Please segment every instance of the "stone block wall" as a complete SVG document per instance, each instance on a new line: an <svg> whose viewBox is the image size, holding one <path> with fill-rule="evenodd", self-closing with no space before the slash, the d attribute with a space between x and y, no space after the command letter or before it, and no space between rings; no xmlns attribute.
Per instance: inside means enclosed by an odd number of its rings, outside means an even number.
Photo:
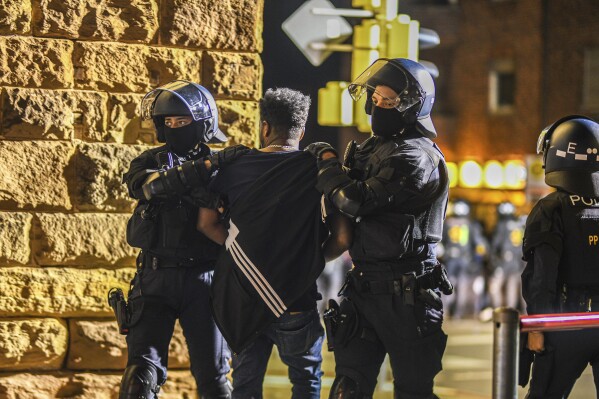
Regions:
<svg viewBox="0 0 599 399"><path fill-rule="evenodd" d="M124 336L120 336L105 297L110 287L126 288L134 273L136 250L125 243L125 225L134 204L128 197L120 178L132 159L155 142L152 125L139 119L139 103L146 91L177 78L198 81L214 93L220 112L221 129L231 138L231 143L254 144L258 123L257 101L262 94L262 0L0 0L0 212L0 399L34 398L115 399L127 354ZM196 397L185 342L178 326L171 344L169 380L161 397L168 399Z"/></svg>

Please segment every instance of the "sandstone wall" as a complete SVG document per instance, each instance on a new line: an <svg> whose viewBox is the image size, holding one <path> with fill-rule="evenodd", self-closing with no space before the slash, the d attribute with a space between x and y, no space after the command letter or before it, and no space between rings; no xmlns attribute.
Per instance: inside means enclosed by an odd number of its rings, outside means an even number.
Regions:
<svg viewBox="0 0 599 399"><path fill-rule="evenodd" d="M232 138L231 143L253 144L258 123L257 100L261 94L262 68L261 61L263 0L0 0L0 277L0 399L35 398L116 399L121 374L127 355L124 337L119 335L105 296L110 286L126 288L134 272L135 251L124 242L126 221L133 206L120 180L134 156L155 143L151 124L140 122L139 103L145 92L176 77L200 82L215 94L220 111L221 129ZM184 338L178 326L172 342L169 380L161 397L169 399L195 397Z"/></svg>

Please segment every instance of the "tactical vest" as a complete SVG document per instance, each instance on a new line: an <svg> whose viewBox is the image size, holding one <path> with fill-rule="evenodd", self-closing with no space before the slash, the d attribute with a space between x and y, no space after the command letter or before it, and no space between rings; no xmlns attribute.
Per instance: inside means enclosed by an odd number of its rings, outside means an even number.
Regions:
<svg viewBox="0 0 599 399"><path fill-rule="evenodd" d="M189 197L179 197L171 199L149 202L143 200L139 201L128 223L127 230L127 241L131 246L141 248L145 252L158 257L174 259L192 260L199 263L216 261L220 246L209 239L196 229L199 210L198 206L193 204ZM158 167L160 155L156 154Z"/></svg>
<svg viewBox="0 0 599 399"><path fill-rule="evenodd" d="M524 231L524 226L520 221L514 218L498 220L495 232L496 236L493 237L493 244L495 245L491 250L496 259L494 260L498 263L493 266L502 268L507 272L516 272L520 271L523 265L521 260L522 252L522 243Z"/></svg>
<svg viewBox="0 0 599 399"><path fill-rule="evenodd" d="M444 247L444 259L461 259L467 262L471 261L473 257L474 246L472 245L471 228L469 218L458 216L453 216L446 219L444 225L443 243Z"/></svg>
<svg viewBox="0 0 599 399"><path fill-rule="evenodd" d="M586 198L560 191L556 193L560 201L561 207L561 221L563 225L563 251L559 266L559 279L569 287L594 289L599 290L599 198Z"/></svg>
<svg viewBox="0 0 599 399"><path fill-rule="evenodd" d="M383 213L408 215L414 218L413 238L422 242L433 243L439 242L442 237L445 212L448 193L448 175L443 155L436 145L428 139L423 137L410 140L417 142L419 149L426 152L433 161L434 167L439 169L440 184L431 199L426 201L413 201L412 203L392 204L382 210ZM356 152L355 159L355 165L352 174L363 181L378 174L381 170L382 161L398 153L402 139L398 138L391 140L381 138L376 136L369 139L360 146Z"/></svg>

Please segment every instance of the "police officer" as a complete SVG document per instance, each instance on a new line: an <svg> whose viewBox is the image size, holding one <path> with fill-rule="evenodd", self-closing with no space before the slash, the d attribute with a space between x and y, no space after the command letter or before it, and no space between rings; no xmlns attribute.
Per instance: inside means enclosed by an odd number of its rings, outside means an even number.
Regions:
<svg viewBox="0 0 599 399"><path fill-rule="evenodd" d="M498 218L491 241L490 254L491 267L489 281L489 289L493 307L508 306L513 308L522 309L521 286L521 275L524 265L521 256L521 249L524 231L524 220L517 217L515 211L515 206L510 202L503 202L497 205L497 214Z"/></svg>
<svg viewBox="0 0 599 399"><path fill-rule="evenodd" d="M373 137L367 139L345 163L351 169L346 175L332 148L325 143L312 144L306 149L318 157L319 172L318 187L337 208L354 219L354 239L350 252L354 265L343 294L345 298L340 305L341 321L335 332L336 377L331 390L330 398L372 398L378 373L386 353L390 356L396 398L433 398L433 379L441 369L441 360L446 344L446 336L442 330L443 311L438 288L443 278L435 254L435 245L441 238L448 191L447 172L443 154L431 140L437 135L430 116L435 96L433 78L421 64L406 59L378 59L350 85L350 92L355 100L366 94L366 113L372 115ZM450 292L447 285L443 284L445 291Z"/></svg>
<svg viewBox="0 0 599 399"><path fill-rule="evenodd" d="M558 120L543 131L539 138L537 151L544 156L545 182L558 190L543 198L534 206L527 220L523 244L524 258L527 264L522 275L523 294L529 315L560 312L583 312L599 310L599 198L599 124L584 116L572 115ZM595 368L599 361L599 330L595 329L552 332L531 332L528 336L528 348L536 353L528 398L564 398L568 396L575 382L589 363Z"/></svg>
<svg viewBox="0 0 599 399"><path fill-rule="evenodd" d="M188 81L174 81L149 92L142 101L142 119L153 119L158 141L166 144L146 151L132 161L129 170L124 177L130 196L139 201L128 224L127 237L129 244L141 249L137 262L137 271L129 292L130 323L127 337L128 362L121 384L119 399L156 398L160 387L165 383L167 375L168 349L176 320L179 319L189 350L192 373L196 381L199 396L203 399L215 399L230 398L231 389L226 376L229 370L230 351L212 319L209 304L209 293L218 246L195 229L199 206L206 203L206 189L185 187L178 178L172 180L173 172L192 161L203 166L203 157L212 156L206 142L226 142L226 137L218 128L218 116L214 98L204 87ZM208 175L207 169L198 167L204 176Z"/></svg>
<svg viewBox="0 0 599 399"><path fill-rule="evenodd" d="M443 253L442 259L447 268L450 280L455 282L456 295L450 297L444 303L447 310L451 310L453 317L460 318L477 311L481 308L482 290L484 286L483 277L482 258L486 254L487 243L482 233L482 229L478 223L470 217L471 209L470 204L462 199L457 199L451 203L448 209L448 215L445 221L442 241Z"/></svg>

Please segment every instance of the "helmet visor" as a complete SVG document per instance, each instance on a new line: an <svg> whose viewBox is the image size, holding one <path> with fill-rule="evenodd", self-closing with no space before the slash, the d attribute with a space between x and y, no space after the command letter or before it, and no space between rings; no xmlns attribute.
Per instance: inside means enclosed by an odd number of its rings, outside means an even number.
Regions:
<svg viewBox="0 0 599 399"><path fill-rule="evenodd" d="M419 89L413 85L409 85L409 79L406 72L400 67L387 59L378 59L352 82L349 86L348 89L352 98L357 101L366 93L373 96L372 101L378 106L384 108L394 108L401 112L406 110L418 103L422 100L423 96ZM383 95L377 90L377 86L386 86L398 93L396 97L391 98Z"/></svg>
<svg viewBox="0 0 599 399"><path fill-rule="evenodd" d="M548 139L547 134L553 125L554 124L552 124L543 129L543 130L539 136L537 143L537 154L541 154L545 151L546 141Z"/></svg>
<svg viewBox="0 0 599 399"><path fill-rule="evenodd" d="M153 90L145 95L141 104L141 114L142 120L148 120L152 118L156 99L162 91L167 91L177 96L185 105L189 110L194 120L197 121L209 118L213 116L209 103L202 93L200 88L192 82L177 80L169 83Z"/></svg>

